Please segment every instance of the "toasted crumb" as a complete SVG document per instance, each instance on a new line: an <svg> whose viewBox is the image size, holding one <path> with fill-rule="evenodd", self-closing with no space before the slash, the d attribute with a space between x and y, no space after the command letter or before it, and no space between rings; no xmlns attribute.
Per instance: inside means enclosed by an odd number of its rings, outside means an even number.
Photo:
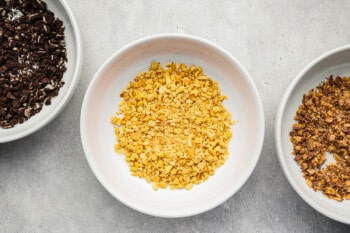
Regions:
<svg viewBox="0 0 350 233"><path fill-rule="evenodd" d="M217 168L223 165L228 156L228 144L232 136L231 131L232 120L230 114L222 104L227 97L222 95L217 82L206 76L199 66L171 63L163 67L157 62L152 62L148 71L140 73L135 78L120 95L123 99L119 105L119 110L116 115L111 117L111 122L114 126L117 140L115 151L125 155L125 160L130 168L132 175L146 179L156 191L159 188L182 189L191 190L194 184L199 184L215 173Z"/></svg>
<svg viewBox="0 0 350 233"><path fill-rule="evenodd" d="M350 103L350 77L336 77L330 76L329 78L303 96L302 104L299 107L294 118L297 122L294 124L290 133L290 139L293 144L293 153L295 156L295 160L300 166L302 172L307 184L316 191L322 191L328 198L340 201L346 199L350 199ZM326 158L326 152L333 154L335 162L329 163L325 166Z"/></svg>

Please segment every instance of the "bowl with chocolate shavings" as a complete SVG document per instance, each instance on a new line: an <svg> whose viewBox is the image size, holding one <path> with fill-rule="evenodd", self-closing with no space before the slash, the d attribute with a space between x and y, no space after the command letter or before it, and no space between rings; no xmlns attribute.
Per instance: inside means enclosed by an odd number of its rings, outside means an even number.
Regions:
<svg viewBox="0 0 350 233"><path fill-rule="evenodd" d="M119 50L106 61L94 76L85 95L82 107L80 124L81 138L87 161L98 180L115 198L131 208L149 215L172 218L191 216L205 212L223 203L239 190L247 180L254 169L260 155L264 136L264 119L261 101L252 79L240 63L227 52L209 41L194 36L178 34L161 34L140 39Z"/></svg>
<svg viewBox="0 0 350 233"><path fill-rule="evenodd" d="M0 144L22 138L42 128L54 119L63 109L71 98L77 86L82 64L82 44L77 24L71 11L64 0L55 1L29 0L5 0L0 2L0 130Z"/></svg>
<svg viewBox="0 0 350 233"><path fill-rule="evenodd" d="M344 46L328 52L317 58L302 70L289 86L282 99L276 116L275 135L277 152L280 163L285 175L293 188L311 207L328 217L340 222L350 224L350 46Z"/></svg>

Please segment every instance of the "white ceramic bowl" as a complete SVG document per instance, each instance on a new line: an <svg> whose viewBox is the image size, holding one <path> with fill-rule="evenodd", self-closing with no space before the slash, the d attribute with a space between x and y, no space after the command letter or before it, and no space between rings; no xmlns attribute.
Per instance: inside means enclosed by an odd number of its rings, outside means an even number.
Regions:
<svg viewBox="0 0 350 233"><path fill-rule="evenodd" d="M82 64L82 44L80 35L77 24L73 15L65 0L45 0L49 9L59 18L63 21L65 28L65 38L68 62L66 64L67 70L64 75L63 79L65 83L63 87L61 88L57 97L52 98L51 105L45 105L40 112L36 114L22 124L17 124L15 127L7 129L0 128L0 143L7 142L22 138L30 134L35 132L43 127L53 120L64 108L71 98L75 90L78 83Z"/></svg>
<svg viewBox="0 0 350 233"><path fill-rule="evenodd" d="M279 107L276 117L275 134L275 138L279 161L288 180L297 193L312 207L321 213L335 220L345 223L350 224L350 201L337 202L328 198L320 192L315 192L307 186L305 180L302 176L299 165L294 160L294 155L292 155L292 144L289 139L289 133L294 122L293 118L297 109L301 103L303 94L307 93L307 91L317 86L328 77L332 74L335 75L346 76L350 76L350 46L344 46L331 51L319 57L302 70L290 85L284 95Z"/></svg>
<svg viewBox="0 0 350 233"><path fill-rule="evenodd" d="M99 181L113 196L131 208L150 215L165 217L183 217L201 213L219 205L233 195L245 182L252 172L258 160L262 148L264 133L264 121L262 105L256 89L250 77L243 67L235 59L222 49L207 41L196 37L177 34L162 34L142 39L131 44L122 49L109 58L98 71L90 84L85 96L81 113L81 138L88 163ZM199 185L195 185L191 191L163 189L156 191L143 179L131 176L123 155L116 154L113 148L116 142L113 127L110 123L110 118L118 109L118 104L121 100L120 93L139 72L148 70L149 64L155 60L164 64L171 61L202 66L205 73L218 82L222 92L229 97L224 103L232 115L233 119L238 120L237 124L232 127L233 137L229 146L230 154L229 158L224 165L218 169L215 175Z"/></svg>

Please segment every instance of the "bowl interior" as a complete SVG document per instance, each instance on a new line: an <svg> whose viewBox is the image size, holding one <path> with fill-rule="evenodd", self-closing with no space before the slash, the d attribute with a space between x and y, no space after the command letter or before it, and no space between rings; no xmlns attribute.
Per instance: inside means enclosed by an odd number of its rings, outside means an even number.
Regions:
<svg viewBox="0 0 350 233"><path fill-rule="evenodd" d="M288 179L294 188L305 201L317 210L327 216L342 222L350 223L350 201L337 202L329 199L320 192L315 192L307 186L299 167L294 160L294 156L291 154L292 150L292 144L290 141L289 133L291 130L294 122L293 118L297 109L301 103L303 94L307 93L310 89L314 88L331 75L350 76L350 47L344 47L328 53L316 60L302 72L294 82L290 86L281 104L276 120L276 140L280 162Z"/></svg>
<svg viewBox="0 0 350 233"><path fill-rule="evenodd" d="M55 17L59 18L63 21L65 28L65 36L67 55L68 62L66 62L66 66L67 70L63 77L65 84L60 90L59 95L53 98L52 97L51 105L45 105L40 112L31 117L31 118L22 124L17 124L14 128L6 129L0 128L0 142L6 142L21 138L34 132L44 126L56 117L58 114L68 102L73 93L78 81L81 64L82 51L79 44L81 38L77 38L78 32L75 23L72 18L73 17L65 2L64 1L48 0L46 1L48 9L55 13Z"/></svg>
<svg viewBox="0 0 350 233"><path fill-rule="evenodd" d="M263 139L264 125L262 108L257 92L248 75L235 60L226 53L208 42L190 37L180 36L161 36L142 40L127 47L110 58L98 72L91 83L86 94L83 105L81 119L81 133L84 149L90 165L95 174L104 187L113 195L122 202L135 209L148 214L166 217L177 217L193 215L207 210L216 206L224 201L240 188L249 176L254 168L260 154ZM151 185L142 179L131 176L123 155L116 154L113 149L116 140L110 118L118 109L118 104L122 99L118 96L127 85L139 72L147 70L150 64L154 60L158 61L163 65L171 61L202 66L205 73L218 82L223 94L227 95L228 99L224 104L238 123L232 127L233 137L229 145L230 155L224 166L218 169L216 174L203 183L195 186L192 190L162 190L154 191Z"/></svg>

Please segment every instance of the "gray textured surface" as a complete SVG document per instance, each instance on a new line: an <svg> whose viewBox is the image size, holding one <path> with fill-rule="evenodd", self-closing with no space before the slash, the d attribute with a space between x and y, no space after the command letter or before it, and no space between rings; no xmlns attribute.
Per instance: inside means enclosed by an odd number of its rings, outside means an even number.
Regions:
<svg viewBox="0 0 350 233"><path fill-rule="evenodd" d="M17 141L0 145L0 232L350 232L350 227L334 221L320 214L306 204L293 190L284 176L277 159L274 144L274 116L281 97L288 85L304 66L320 55L329 50L350 43L350 1L301 0L291 1L270 0L197 1L168 1L154 0L150 1L90 0L68 0L69 4L79 23L83 39L84 51L84 63L79 87L68 106L52 123L37 133ZM219 207L198 216L180 219L165 219L148 216L132 210L116 200L102 188L93 175L85 159L80 140L79 129L79 117L81 105L86 88L100 65L113 53L127 44L142 37L165 32L187 33L209 39L234 55L247 69L256 83L264 104L266 120L266 132L263 150L258 165L250 178L240 191Z"/></svg>

